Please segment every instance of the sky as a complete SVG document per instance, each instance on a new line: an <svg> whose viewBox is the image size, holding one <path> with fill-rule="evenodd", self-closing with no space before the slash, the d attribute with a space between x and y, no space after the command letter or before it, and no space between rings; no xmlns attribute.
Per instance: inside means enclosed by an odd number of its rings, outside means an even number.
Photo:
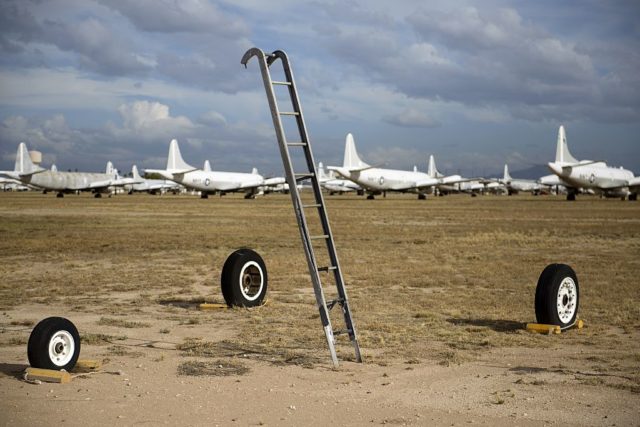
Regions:
<svg viewBox="0 0 640 427"><path fill-rule="evenodd" d="M239 62L246 50L255 46L267 52L284 49L290 57L315 158L327 165L342 165L345 136L351 131L363 161L391 168L426 170L428 157L432 153L441 172L479 176L499 175L506 162L512 172L553 161L558 127L564 124L571 153L578 159L604 160L640 174L640 2L629 0L539 1L513 0L454 1L352 0L341 1L71 0L1 0L0 9L0 170L12 170L18 143L25 141L29 149L42 151L44 167L56 164L60 170L101 171L110 160L124 173L137 168L165 168L170 139L177 138L185 161L200 168L207 158L215 170L248 172L255 166L265 176L282 175L281 161L260 72L254 59L246 70Z"/></svg>

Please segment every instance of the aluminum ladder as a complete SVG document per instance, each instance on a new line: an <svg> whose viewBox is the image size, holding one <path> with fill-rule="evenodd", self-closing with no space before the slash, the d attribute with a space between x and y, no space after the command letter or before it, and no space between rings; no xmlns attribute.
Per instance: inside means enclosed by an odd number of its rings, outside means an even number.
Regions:
<svg viewBox="0 0 640 427"><path fill-rule="evenodd" d="M322 324L334 367L339 365L335 347L335 335L348 334L355 350L355 361L362 362L355 326L353 320L330 226L307 131L290 63L285 52L278 50L266 55L261 49L253 47L244 54L241 62L246 68L249 60L253 57L257 57L270 109L296 217L300 232ZM337 298L327 302L322 286L321 273L333 274L337 290ZM280 111L278 105L274 86L287 87L293 111ZM314 203L303 205L297 186L299 182L307 179L311 181L314 197ZM346 329L333 331L329 311L338 304L342 309ZM282 119L287 116L295 118L299 137L291 143L286 137ZM306 163L304 171L294 172L290 148L303 150ZM321 241L328 252L329 265L319 267L313 243ZM318 214L323 233L319 235L310 235L307 215L313 214L312 210ZM283 68L285 81L272 81L270 67L280 58Z"/></svg>

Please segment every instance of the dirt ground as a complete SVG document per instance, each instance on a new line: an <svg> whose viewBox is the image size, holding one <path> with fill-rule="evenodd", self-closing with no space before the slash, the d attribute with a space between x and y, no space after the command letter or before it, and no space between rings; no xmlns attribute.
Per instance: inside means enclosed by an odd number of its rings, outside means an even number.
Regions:
<svg viewBox="0 0 640 427"><path fill-rule="evenodd" d="M523 425L640 426L640 204L586 197L572 203L555 196L450 196L420 201L409 195L395 195L370 201L354 196L327 196L329 214L366 363L356 364L348 341L339 343L340 368L332 370L289 197L275 194L249 201L234 195L203 200L189 196L121 195L103 199L71 195L59 200L54 195L1 193L0 198L0 425L230 425ZM81 358L103 361L102 370L76 376L70 384L33 384L23 381L27 340L34 325L47 316L65 316L75 323L82 337ZM533 301L537 278L544 267L551 262L567 263L576 270L580 285L580 316L587 326L558 335L531 334L522 327L535 319ZM268 304L255 309L197 310L201 302L223 302L218 281L224 260L236 248L250 246L264 257L269 273ZM331 319L339 328L340 316Z"/></svg>

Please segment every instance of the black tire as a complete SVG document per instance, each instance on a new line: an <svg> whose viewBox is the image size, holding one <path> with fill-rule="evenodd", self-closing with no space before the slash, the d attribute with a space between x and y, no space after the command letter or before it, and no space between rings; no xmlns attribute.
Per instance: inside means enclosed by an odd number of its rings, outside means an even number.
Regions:
<svg viewBox="0 0 640 427"><path fill-rule="evenodd" d="M79 357L81 345L78 331L74 324L67 319L60 317L49 317L39 322L33 330L29 338L28 345L28 359L31 366L37 368L57 370L71 370L75 365Z"/></svg>
<svg viewBox="0 0 640 427"><path fill-rule="evenodd" d="M536 290L535 303L536 318L538 323L556 325L565 328L572 326L575 322L577 317L579 305L579 286L577 277L574 271L570 266L563 264L550 264L544 269L539 278Z"/></svg>
<svg viewBox="0 0 640 427"><path fill-rule="evenodd" d="M221 287L224 299L228 306L253 307L261 305L267 292L268 282L267 270L263 259L255 251L245 248L233 252L227 259L223 267L221 277Z"/></svg>

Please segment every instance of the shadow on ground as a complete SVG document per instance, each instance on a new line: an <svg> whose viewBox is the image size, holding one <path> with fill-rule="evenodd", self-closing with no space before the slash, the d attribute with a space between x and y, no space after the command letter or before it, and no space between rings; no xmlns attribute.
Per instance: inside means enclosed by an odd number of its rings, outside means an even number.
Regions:
<svg viewBox="0 0 640 427"><path fill-rule="evenodd" d="M0 374L5 376L12 377L18 379L22 379L25 370L29 366L25 364L5 363L0 363Z"/></svg>
<svg viewBox="0 0 640 427"><path fill-rule="evenodd" d="M524 329L527 324L510 320L496 319L466 319L450 318L446 321L455 325L484 327L489 328L497 332L515 332L513 331Z"/></svg>

